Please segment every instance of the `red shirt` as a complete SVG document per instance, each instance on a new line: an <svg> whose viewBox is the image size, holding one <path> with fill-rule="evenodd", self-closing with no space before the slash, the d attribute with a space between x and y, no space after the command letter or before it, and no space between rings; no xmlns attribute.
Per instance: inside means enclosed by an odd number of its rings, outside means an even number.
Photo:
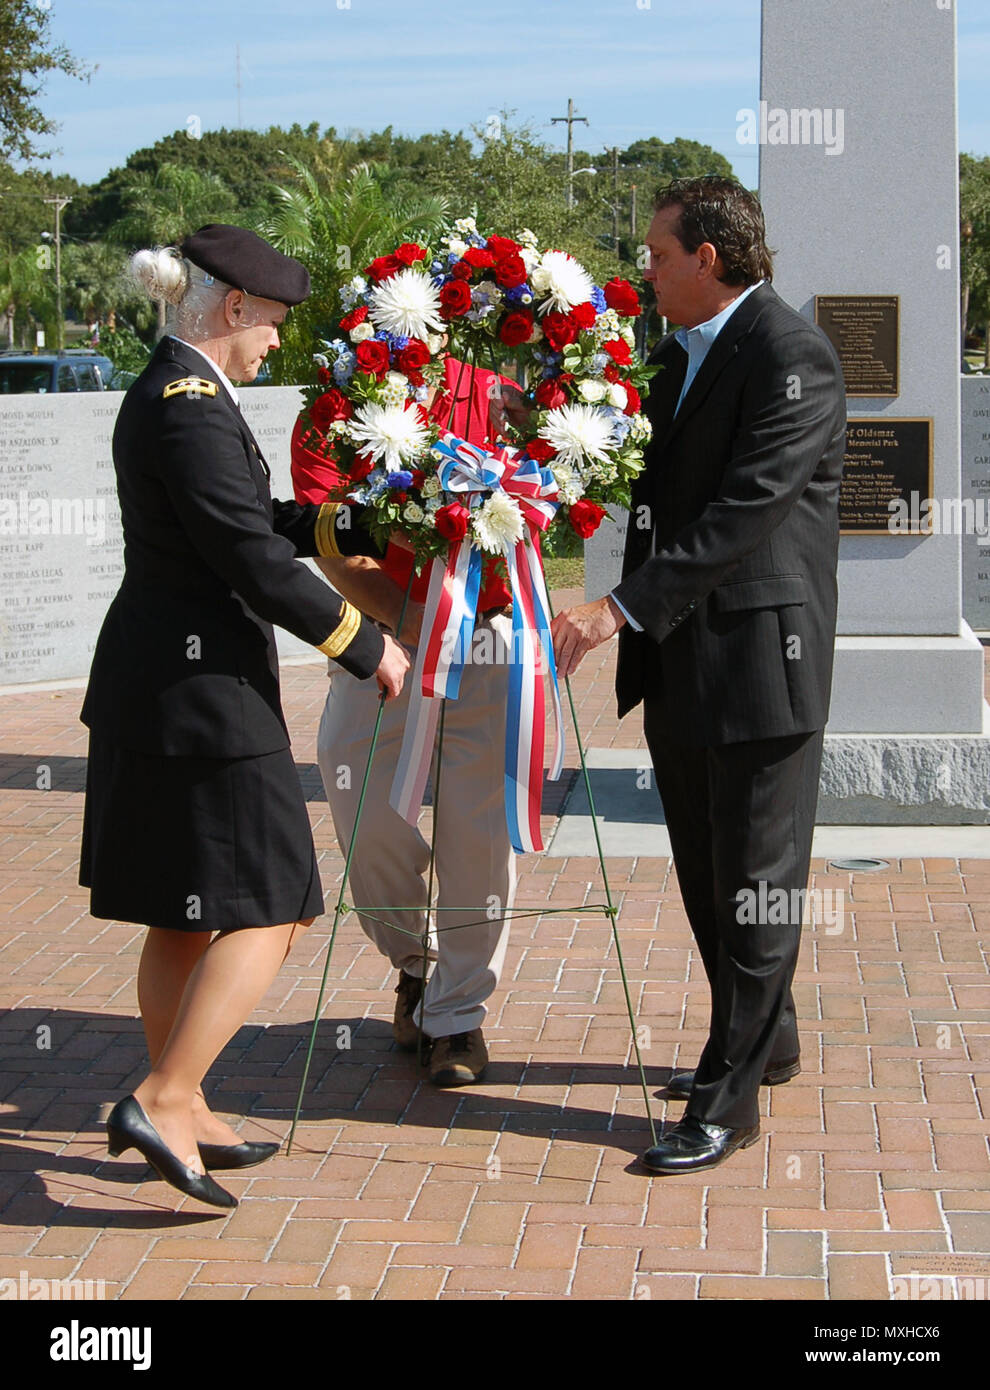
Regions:
<svg viewBox="0 0 990 1390"><path fill-rule="evenodd" d="M471 367L447 356L444 383L430 409L430 416L441 430L448 430L476 445L495 447L490 433L488 388L493 376L492 372ZM294 426L291 443L291 473L296 500L300 503L321 503L343 478L333 461L307 447L305 440L309 433L300 415ZM478 612L509 604L512 596L507 583L496 571L494 558L486 557L483 563L482 581L478 604ZM383 569L404 591L415 560L411 553L389 544L382 561ZM428 587L428 569L414 579L410 597L417 602L425 601ZM515 389L516 383L500 377L503 384Z"/></svg>

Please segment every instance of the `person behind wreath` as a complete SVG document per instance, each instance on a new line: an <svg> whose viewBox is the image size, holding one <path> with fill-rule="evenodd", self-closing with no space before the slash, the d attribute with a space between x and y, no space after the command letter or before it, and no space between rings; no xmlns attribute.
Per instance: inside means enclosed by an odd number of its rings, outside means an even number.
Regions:
<svg viewBox="0 0 990 1390"><path fill-rule="evenodd" d="M339 527L340 508L272 501L267 464L242 415L231 379L252 382L268 352L279 347L278 325L310 289L307 270L243 228L209 224L176 248L137 253L131 269L150 296L171 306L166 334L124 399L114 430L113 449L124 539L124 577L99 634L81 717L90 733L79 882L90 889L92 915L148 925L138 973L138 997L152 1068L133 1094L115 1106L106 1123L111 1157L135 1147L166 1182L210 1205L229 1208L237 1202L206 1170L249 1166L271 1156L279 1146L245 1142L207 1107L200 1085L210 1065L261 999L294 943L324 906L310 825L281 706L273 622L312 644L359 680L398 696L409 661L403 649L296 560L303 556L375 549L357 511Z"/></svg>
<svg viewBox="0 0 990 1390"><path fill-rule="evenodd" d="M484 564L475 636L456 700L447 700L444 718L442 789L437 806L437 930L428 947L428 979L423 979L424 912L411 905L426 902L430 849L421 833L389 805L389 798L409 705L409 686L384 712L351 864L351 887L363 931L398 972L392 1033L401 1049L417 1049L421 1027L427 1038L431 1083L442 1088L470 1085L483 1079L489 1056L482 1027L487 1015L486 1001L497 986L506 952L518 874L505 816L503 756L511 647L511 592L491 557ZM330 672L330 686L318 734L318 758L338 840L347 847L353 835L360 787L375 728L377 705L373 692L346 671ZM446 356L444 384L427 406L437 424L481 447L493 448L503 412L518 406L516 383ZM378 560L338 555L316 561L333 586L396 632L413 566L413 554L393 542ZM292 436L292 471L297 501L321 502L340 479L311 426L300 416ZM413 578L401 635L414 661L428 582L428 573Z"/></svg>

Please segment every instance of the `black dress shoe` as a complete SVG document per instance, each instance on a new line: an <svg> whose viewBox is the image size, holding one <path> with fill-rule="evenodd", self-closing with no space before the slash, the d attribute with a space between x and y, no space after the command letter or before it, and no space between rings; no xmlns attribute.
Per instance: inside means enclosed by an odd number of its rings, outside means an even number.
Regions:
<svg viewBox="0 0 990 1390"><path fill-rule="evenodd" d="M239 1144L227 1146L203 1143L197 1145L205 1169L240 1169L260 1164L273 1156L278 1152L280 1145L272 1142L243 1142Z"/></svg>
<svg viewBox="0 0 990 1390"><path fill-rule="evenodd" d="M116 1157L130 1148L136 1148L152 1167L161 1179L185 1194L210 1205L226 1208L237 1207L237 1198L218 1185L208 1174L199 1174L183 1163L165 1144L148 1119L136 1098L132 1094L119 1102L113 1109L106 1122L108 1137L108 1151L111 1157Z"/></svg>
<svg viewBox="0 0 990 1390"><path fill-rule="evenodd" d="M771 1086L785 1083L800 1073L800 1058L792 1058L769 1066L761 1079L761 1085ZM665 1094L678 1099L689 1099L693 1085L695 1074L694 1069L673 1074L665 1087Z"/></svg>
<svg viewBox="0 0 990 1390"><path fill-rule="evenodd" d="M757 1142L760 1136L759 1124L746 1128L730 1129L707 1123L688 1115L678 1124L664 1134L655 1146L646 1151L641 1160L651 1171L663 1174L690 1172L715 1166L729 1156L737 1149L745 1148Z"/></svg>

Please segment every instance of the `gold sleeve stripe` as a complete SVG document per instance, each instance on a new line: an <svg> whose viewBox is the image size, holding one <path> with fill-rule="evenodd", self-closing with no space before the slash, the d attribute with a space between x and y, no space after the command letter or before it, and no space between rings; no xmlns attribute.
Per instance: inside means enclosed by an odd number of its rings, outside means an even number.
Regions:
<svg viewBox="0 0 990 1390"><path fill-rule="evenodd" d="M337 543L335 533L336 518L340 508L341 503L325 503L320 506L318 517L315 526L315 542L319 556L327 558L341 557L341 552Z"/></svg>
<svg viewBox="0 0 990 1390"><path fill-rule="evenodd" d="M215 397L219 390L217 383L206 379L195 377L189 377L166 384L163 392L163 399L168 399L178 394L203 395L210 397Z"/></svg>
<svg viewBox="0 0 990 1390"><path fill-rule="evenodd" d="M345 599L339 624L332 634L317 648L328 657L335 658L345 651L356 635L362 620L361 613Z"/></svg>

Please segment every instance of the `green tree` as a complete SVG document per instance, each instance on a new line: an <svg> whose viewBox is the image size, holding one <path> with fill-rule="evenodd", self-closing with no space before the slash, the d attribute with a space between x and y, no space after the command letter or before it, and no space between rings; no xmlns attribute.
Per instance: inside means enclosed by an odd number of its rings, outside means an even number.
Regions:
<svg viewBox="0 0 990 1390"><path fill-rule="evenodd" d="M985 330L985 364L990 368L990 157L977 158L963 153L960 157L960 267L961 297L960 314L963 360L968 329L978 324Z"/></svg>
<svg viewBox="0 0 990 1390"><path fill-rule="evenodd" d="M130 155L122 168L115 169L76 198L66 217L67 231L86 239L106 237L111 227L128 211L128 200L135 175L153 176L163 165L179 165L219 179L231 193L237 208L232 220L251 226L271 203L272 186L289 176L288 154L316 167L336 149L333 134L321 136L317 123L304 128L296 124L287 131L275 126L264 132L249 130L204 131L199 138L192 138L186 130L180 130Z"/></svg>
<svg viewBox="0 0 990 1390"><path fill-rule="evenodd" d="M448 210L444 200L433 195L399 196L388 190L388 171L363 164L338 177L321 176L296 159L291 160L293 180L275 189L274 211L260 219L255 229L280 250L303 261L311 273L312 291L309 299L292 311L281 334L282 348L272 359L272 377L279 383L307 382L311 377L317 338L325 336L339 313L338 288L373 258L405 240L431 237L439 231Z"/></svg>
<svg viewBox="0 0 990 1390"><path fill-rule="evenodd" d="M18 345L32 347L34 331L38 326L44 327L47 342L55 342L57 322L55 275L51 265L51 248L44 246L28 246L7 259L0 266L0 300L3 336L8 346Z"/></svg>
<svg viewBox="0 0 990 1390"><path fill-rule="evenodd" d="M709 146L696 141L679 137L670 142L664 142L655 137L634 142L619 154L620 163L627 166L634 165L654 173L659 184L678 178L691 178L712 174L733 177L732 165L724 156Z"/></svg>
<svg viewBox="0 0 990 1390"><path fill-rule="evenodd" d="M50 33L50 7L41 5L35 0L0 0L0 158L16 157L23 160L50 157L50 152L39 149L36 138L54 134L58 124L45 116L37 101L47 74L55 70L88 81L89 70L73 56L66 47L53 42Z"/></svg>
<svg viewBox="0 0 990 1390"><path fill-rule="evenodd" d="M120 246L101 241L88 243L70 242L64 246L62 263L64 290L68 308L85 322L116 327L118 317L141 331L150 330L155 320L154 310L127 275L127 255Z"/></svg>

